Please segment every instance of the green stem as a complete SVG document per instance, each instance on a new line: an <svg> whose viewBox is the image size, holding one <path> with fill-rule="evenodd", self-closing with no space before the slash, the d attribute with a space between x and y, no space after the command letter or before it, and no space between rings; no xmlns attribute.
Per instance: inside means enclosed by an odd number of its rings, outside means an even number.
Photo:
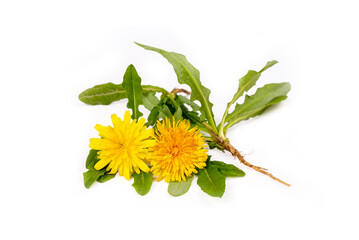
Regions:
<svg viewBox="0 0 359 240"><path fill-rule="evenodd" d="M218 135L223 138L225 138L225 134L224 127L225 120L228 113L230 107L232 103L231 102L227 104L227 107L223 115L221 122L218 127Z"/></svg>

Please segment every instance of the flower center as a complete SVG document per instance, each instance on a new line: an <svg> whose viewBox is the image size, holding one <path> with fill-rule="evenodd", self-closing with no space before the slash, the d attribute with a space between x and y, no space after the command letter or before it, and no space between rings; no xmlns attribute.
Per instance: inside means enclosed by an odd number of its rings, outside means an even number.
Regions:
<svg viewBox="0 0 359 240"><path fill-rule="evenodd" d="M178 155L180 150L179 149L176 145L172 150L172 155L173 157L177 157Z"/></svg>

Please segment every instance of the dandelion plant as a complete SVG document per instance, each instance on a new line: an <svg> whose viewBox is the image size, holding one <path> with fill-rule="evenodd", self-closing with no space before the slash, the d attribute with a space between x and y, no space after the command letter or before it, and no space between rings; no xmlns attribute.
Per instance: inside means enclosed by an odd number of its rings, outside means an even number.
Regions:
<svg viewBox="0 0 359 240"><path fill-rule="evenodd" d="M171 92L158 86L142 85L140 76L133 65L128 66L123 78L123 82L118 84L112 83L97 85L82 92L78 97L82 102L92 105L107 105L123 99L128 99L127 108L132 111L127 111L122 119L115 114L111 116L113 126L103 126L99 124L95 126L100 138L90 138L90 151L86 163L87 172L83 173L85 186L87 189L95 182L105 182L114 178L115 174L122 176L126 179L134 178L133 188L141 195L147 194L151 188L153 179L162 180L168 183L168 192L173 196L181 196L189 190L195 175L197 176L197 183L204 192L214 197L222 197L225 191L225 178L230 177L242 177L246 174L234 165L211 159L209 152L215 149L229 152L243 164L285 185L290 186L289 184L272 175L267 169L254 165L246 161L239 151L232 145L226 135L228 130L238 123L261 114L270 106L285 100L290 89L290 83L275 83L267 84L260 88L252 95L245 95L256 83L262 73L277 63L277 61L270 61L259 71L250 70L246 75L239 79L238 88L232 99L226 106L220 124L216 124L212 109L213 103L209 101L211 91L202 84L199 71L189 63L184 55L137 43L141 48L161 54L172 65L177 77L178 83L188 85L192 91L174 88ZM143 114L139 109L139 105L143 105L149 112L147 119L143 118ZM239 99L245 97L241 104L237 103ZM230 107L235 104L234 110L230 112ZM158 92L160 97L155 96Z"/></svg>

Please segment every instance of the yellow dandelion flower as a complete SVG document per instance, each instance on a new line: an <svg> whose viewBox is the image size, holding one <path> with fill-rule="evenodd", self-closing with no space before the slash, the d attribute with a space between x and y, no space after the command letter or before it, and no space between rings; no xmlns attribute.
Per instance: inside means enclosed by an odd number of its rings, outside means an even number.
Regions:
<svg viewBox="0 0 359 240"><path fill-rule="evenodd" d="M172 123L167 119L161 122L157 121L155 133L156 145L150 148L150 153L148 157L152 166L151 170L155 176L157 176L160 182L163 178L166 182L175 181L179 182L186 180L186 176L188 177L197 172L196 168L201 169L206 166L206 161L208 156L205 142L203 137L197 127L190 129L190 124L187 120L175 122L173 119Z"/></svg>
<svg viewBox="0 0 359 240"><path fill-rule="evenodd" d="M147 129L144 118L140 118L137 123L136 119L131 121L131 115L129 111L126 110L123 121L115 114L111 115L112 122L114 127L110 126L106 127L98 124L94 127L99 133L100 138L94 138L90 139L90 148L97 150L99 150L98 155L99 161L95 164L94 169L99 170L107 166L107 171L110 171L109 174L114 174L118 171L120 176L124 176L128 181L133 172L140 173L140 170L147 172L150 170L145 161L145 159L148 153L148 148L154 146L155 142L153 138L153 129Z"/></svg>

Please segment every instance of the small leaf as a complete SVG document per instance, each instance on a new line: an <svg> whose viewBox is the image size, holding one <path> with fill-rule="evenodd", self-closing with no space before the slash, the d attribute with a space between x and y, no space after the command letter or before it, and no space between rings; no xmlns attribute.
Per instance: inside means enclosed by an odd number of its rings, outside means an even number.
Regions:
<svg viewBox="0 0 359 240"><path fill-rule="evenodd" d="M101 176L97 179L97 182L103 183L108 181L112 179L117 175L115 174L105 174Z"/></svg>
<svg viewBox="0 0 359 240"><path fill-rule="evenodd" d="M264 67L258 72L261 73L271 67L278 63L278 61L274 60L270 61L268 61L265 66L266 67Z"/></svg>
<svg viewBox="0 0 359 240"><path fill-rule="evenodd" d="M245 175L245 173L241 170L235 166L231 164L227 164L223 162L219 161L210 161L210 164L214 165L223 176L228 177L244 177Z"/></svg>
<svg viewBox="0 0 359 240"><path fill-rule="evenodd" d="M100 170L93 169L95 165L99 160L97 156L98 150L95 150L91 149L87 158L86 163L86 167L88 171L83 173L84 183L85 187L88 188L95 182L97 181L102 183L107 181L113 178L116 175L110 175L106 174L107 170L106 171L106 167Z"/></svg>
<svg viewBox="0 0 359 240"><path fill-rule="evenodd" d="M279 103L287 98L286 96L290 89L290 83L274 83L272 84L268 84L263 87L258 89L255 94L250 96L246 95L244 102L241 105L237 104L233 112L227 115L226 121L228 123L225 128L225 130L237 123L243 120L246 120L250 118L258 115L262 113L268 106Z"/></svg>
<svg viewBox="0 0 359 240"><path fill-rule="evenodd" d="M208 164L205 169L200 169L198 173L198 178L197 183L205 193L206 193L213 197L222 197L224 193L225 189L225 178L218 170L214 165Z"/></svg>
<svg viewBox="0 0 359 240"><path fill-rule="evenodd" d="M128 101L127 107L132 109L132 116L131 114L132 119L137 119L143 115L139 110L138 108L141 103L142 105L141 93L142 95L141 79L137 73L137 72L135 68L132 64L128 66L128 67L123 78L123 84L122 82L123 87L127 93Z"/></svg>
<svg viewBox="0 0 359 240"><path fill-rule="evenodd" d="M192 177L187 177L186 181L176 182L172 182L171 180L168 186L168 191L170 195L175 196L180 196L186 193L189 189L194 178L194 175L190 176Z"/></svg>
<svg viewBox="0 0 359 240"><path fill-rule="evenodd" d="M135 173L134 172L132 176L134 177L134 182L132 185L135 189L138 194L142 196L146 195L150 190L152 185L152 173L148 173L141 171L140 174Z"/></svg>
<svg viewBox="0 0 359 240"><path fill-rule="evenodd" d="M79 96L79 100L87 104L94 105L102 104L103 105L107 105L115 101L121 100L122 99L127 98L127 95L121 84L106 83L106 84L97 85L82 92Z"/></svg>
<svg viewBox="0 0 359 240"><path fill-rule="evenodd" d="M95 165L99 160L97 157L98 150L91 149L88 155L86 162L86 167L88 170L91 164Z"/></svg>
<svg viewBox="0 0 359 240"><path fill-rule="evenodd" d="M151 111L147 119L147 123L145 124L148 126L153 126L159 118L160 111L161 111L164 105L164 102L161 100Z"/></svg>
<svg viewBox="0 0 359 240"><path fill-rule="evenodd" d="M144 45L137 43L136 44L142 47L147 50L153 51L158 53L168 60L168 61L173 67L176 73L178 80L179 84L186 84L190 86L192 92L190 100L193 101L198 100L201 104L200 109L205 115L210 126L215 130L217 129L214 119L212 108L213 104L209 100L210 90L202 85L200 81L200 72L189 63L184 55L173 52L168 52L164 50L157 48Z"/></svg>
<svg viewBox="0 0 359 240"><path fill-rule="evenodd" d="M100 177L106 173L106 168L105 168L101 170L96 170L93 168L93 164L89 165L91 166L87 172L83 173L84 183L84 184L87 189Z"/></svg>

